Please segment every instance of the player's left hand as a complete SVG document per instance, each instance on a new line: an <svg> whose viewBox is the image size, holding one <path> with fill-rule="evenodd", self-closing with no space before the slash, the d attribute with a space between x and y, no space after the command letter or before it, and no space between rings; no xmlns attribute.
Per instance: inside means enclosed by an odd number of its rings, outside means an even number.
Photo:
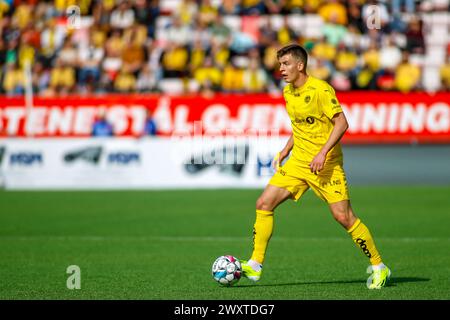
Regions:
<svg viewBox="0 0 450 320"><path fill-rule="evenodd" d="M323 169L326 158L326 154L322 153L324 152L319 152L314 158L310 164L309 164L311 172L317 175L322 169Z"/></svg>

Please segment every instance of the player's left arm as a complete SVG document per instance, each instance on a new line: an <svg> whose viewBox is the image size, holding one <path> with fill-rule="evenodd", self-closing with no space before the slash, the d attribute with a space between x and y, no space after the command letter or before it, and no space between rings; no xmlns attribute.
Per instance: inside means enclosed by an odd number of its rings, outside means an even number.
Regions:
<svg viewBox="0 0 450 320"><path fill-rule="evenodd" d="M321 93L320 101L322 104L323 109L326 116L329 117L334 126L330 135L327 141L323 146L316 156L314 157L309 166L311 171L316 174L322 170L324 166L327 154L340 140L348 128L348 123L344 113L335 96L334 91L330 88L331 89Z"/></svg>

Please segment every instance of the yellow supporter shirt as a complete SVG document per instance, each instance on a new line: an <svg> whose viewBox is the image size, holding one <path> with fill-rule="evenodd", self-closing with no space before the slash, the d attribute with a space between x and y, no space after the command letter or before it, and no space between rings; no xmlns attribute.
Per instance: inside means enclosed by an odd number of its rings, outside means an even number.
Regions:
<svg viewBox="0 0 450 320"><path fill-rule="evenodd" d="M215 85L219 85L221 81L221 77L222 75L220 70L214 67L204 67L197 69L197 70L194 75L194 77L199 84L203 85L208 81Z"/></svg>
<svg viewBox="0 0 450 320"><path fill-rule="evenodd" d="M449 64L443 65L440 69L440 75L442 84L443 84L448 88L450 88L450 62Z"/></svg>
<svg viewBox="0 0 450 320"><path fill-rule="evenodd" d="M421 74L420 68L414 65L407 63L399 65L396 71L395 82L397 89L403 92L408 92L415 88L420 80Z"/></svg>
<svg viewBox="0 0 450 320"><path fill-rule="evenodd" d="M185 69L188 62L188 53L185 48L179 47L167 52L164 56L163 59L163 67L169 70L174 70L181 71Z"/></svg>
<svg viewBox="0 0 450 320"><path fill-rule="evenodd" d="M309 164L321 149L328 139L334 126L331 120L335 114L343 112L339 102L336 97L334 89L325 81L309 76L305 84L299 88L294 88L292 84L285 86L283 93L286 103L286 108L292 124L292 129L294 144L291 157L295 160L304 163ZM343 158L341 147L338 142L330 151L327 155L326 163L338 163L342 164Z"/></svg>
<svg viewBox="0 0 450 320"><path fill-rule="evenodd" d="M75 85L75 71L73 68L69 67L62 67L60 68L54 68L51 72L51 77L50 84L52 87L61 86L59 85L64 86L71 87Z"/></svg>

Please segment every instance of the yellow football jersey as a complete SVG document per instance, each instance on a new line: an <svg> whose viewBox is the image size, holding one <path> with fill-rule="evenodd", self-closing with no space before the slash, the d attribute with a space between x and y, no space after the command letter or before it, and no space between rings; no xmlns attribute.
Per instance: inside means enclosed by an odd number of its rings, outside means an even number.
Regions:
<svg viewBox="0 0 450 320"><path fill-rule="evenodd" d="M328 139L334 126L331 120L334 115L343 111L336 97L334 89L325 81L309 76L305 84L299 88L295 88L291 83L284 87L283 93L286 103L286 108L292 124L294 145L291 156L294 160L309 164L321 149ZM343 157L341 147L338 142L327 154L326 163L342 163Z"/></svg>

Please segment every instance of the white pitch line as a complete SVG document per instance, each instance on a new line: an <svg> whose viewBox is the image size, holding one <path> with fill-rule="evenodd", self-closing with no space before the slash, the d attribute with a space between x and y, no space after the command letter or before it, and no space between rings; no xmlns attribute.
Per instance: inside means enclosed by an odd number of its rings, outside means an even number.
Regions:
<svg viewBox="0 0 450 320"><path fill-rule="evenodd" d="M226 236L228 237L219 236L215 237L211 236L97 236L87 235L77 236L73 235L67 236L58 236L54 235L44 236L16 236L0 235L0 241L4 240L25 241L45 241L49 240L54 241L147 241L149 242L154 241L193 242L230 242L247 241L251 240L251 237L240 237ZM271 241L291 242L312 241L348 241L350 237L278 237L274 236ZM450 238L426 237L397 237L377 237L376 240L382 241L405 242L435 242L450 241Z"/></svg>

